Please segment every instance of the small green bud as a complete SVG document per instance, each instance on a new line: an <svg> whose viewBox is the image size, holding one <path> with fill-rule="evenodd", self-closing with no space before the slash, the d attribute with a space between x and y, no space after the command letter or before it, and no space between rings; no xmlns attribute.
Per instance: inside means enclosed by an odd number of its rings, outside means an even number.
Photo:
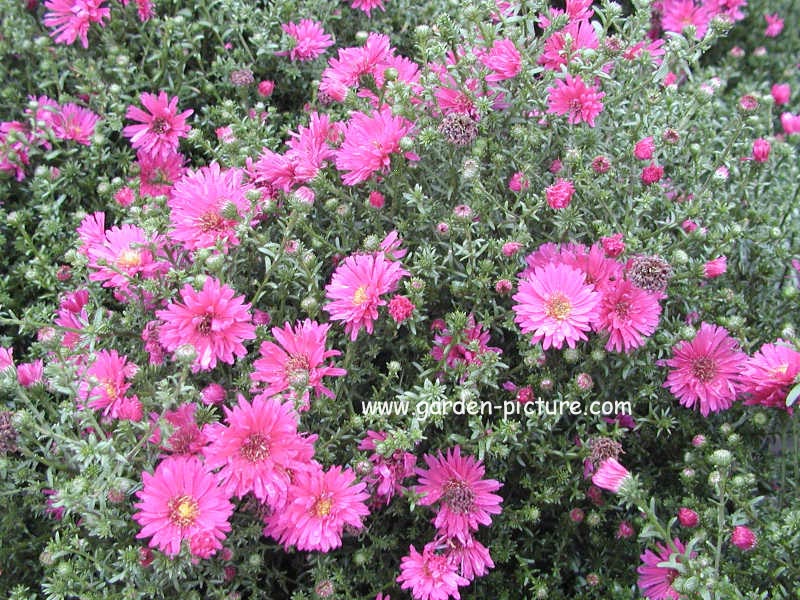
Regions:
<svg viewBox="0 0 800 600"><path fill-rule="evenodd" d="M580 351L572 348L568 348L563 351L563 355L562 355L564 359L567 363L572 364L577 363L580 358Z"/></svg>
<svg viewBox="0 0 800 600"><path fill-rule="evenodd" d="M731 452L725 449L719 449L714 451L709 458L709 462L717 466L726 467L730 465L733 459Z"/></svg>

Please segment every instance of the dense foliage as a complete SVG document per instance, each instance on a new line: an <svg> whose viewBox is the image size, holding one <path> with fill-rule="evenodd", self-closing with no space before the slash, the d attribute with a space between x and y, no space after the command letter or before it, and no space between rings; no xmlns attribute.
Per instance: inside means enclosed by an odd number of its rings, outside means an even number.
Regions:
<svg viewBox="0 0 800 600"><path fill-rule="evenodd" d="M800 365L797 328L800 210L800 29L800 6L790 0L523 3L389 0L236 1L2 0L0 115L0 431L0 591L10 598L394 598L800 598L797 417L793 415Z"/></svg>

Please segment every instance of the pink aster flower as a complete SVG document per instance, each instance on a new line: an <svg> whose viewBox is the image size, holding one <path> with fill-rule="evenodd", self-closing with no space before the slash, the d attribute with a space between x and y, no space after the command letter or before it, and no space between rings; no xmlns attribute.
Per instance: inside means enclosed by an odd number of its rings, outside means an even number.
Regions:
<svg viewBox="0 0 800 600"><path fill-rule="evenodd" d="M481 577L487 574L494 566L489 550L474 538L471 537L463 542L454 538L450 538L443 541L447 548L446 553L448 558L458 567L458 571L460 575L471 581L476 577Z"/></svg>
<svg viewBox="0 0 800 600"><path fill-rule="evenodd" d="M778 340L773 344L765 344L751 357L745 363L740 382L742 391L745 397L744 405L758 405L777 408L786 408L786 398L800 371L800 353L783 340Z"/></svg>
<svg viewBox="0 0 800 600"><path fill-rule="evenodd" d="M81 144L89 146L91 142L91 138L94 134L95 126L101 118L91 111L74 104L68 103L60 107L60 111L55 116L53 124L53 130L55 134L59 139L76 141Z"/></svg>
<svg viewBox="0 0 800 600"><path fill-rule="evenodd" d="M366 476L365 480L374 490L376 500L380 503L388 504L395 495L403 493L406 489L403 485L403 481L415 473L416 455L399 449L395 450L390 456L385 456L377 452L377 444L386 440L388 435L384 432L378 432L367 430L366 437L359 444L358 449L373 452L368 456L373 465L372 471Z"/></svg>
<svg viewBox="0 0 800 600"><path fill-rule="evenodd" d="M194 112L190 109L178 114L177 104L179 100L177 96L170 99L165 91L161 91L158 96L145 92L140 95L140 100L146 111L133 105L129 106L126 112L125 118L140 122L140 124L126 126L123 130L123 135L131 139L132 148L139 149L154 157L160 157L164 159L178 150L179 138L186 137L191 128L185 121Z"/></svg>
<svg viewBox="0 0 800 600"><path fill-rule="evenodd" d="M796 115L788 112L783 112L780 117L782 127L786 135L800 133L800 114Z"/></svg>
<svg viewBox="0 0 800 600"><path fill-rule="evenodd" d="M110 9L102 6L106 0L45 0L45 6L49 12L45 13L43 22L46 27L53 29L50 35L54 38L55 42L70 45L74 43L79 38L84 49L88 47L88 31L91 23L99 23L102 28L104 24L104 19L109 19Z"/></svg>
<svg viewBox="0 0 800 600"><path fill-rule="evenodd" d="M101 243L93 243L86 248L86 253L89 259L90 277L91 281L102 281L104 287L111 287L123 291L127 290L132 280L138 277L142 279L156 278L169 270L169 264L162 259L161 247L163 242L159 236L151 236L135 225L125 224L120 227L115 226L105 231Z"/></svg>
<svg viewBox="0 0 800 600"><path fill-rule="evenodd" d="M295 40L291 50L276 52L278 56L289 56L292 61L310 61L323 54L327 48L333 45L333 40L324 30L321 23L308 19L303 19L298 23L291 22L282 24L282 30Z"/></svg>
<svg viewBox="0 0 800 600"><path fill-rule="evenodd" d="M627 353L642 346L646 338L653 334L658 324L661 310L657 295L636 287L629 280L621 279L606 286L598 311L597 327L609 333L609 339L605 346L606 350Z"/></svg>
<svg viewBox="0 0 800 600"><path fill-rule="evenodd" d="M264 533L275 538L287 548L294 546L299 550L327 552L340 546L345 525L357 530L363 527L362 518L370 513L365 503L369 496L364 490L365 482L356 483L353 471L335 465L325 472L318 466L296 473L294 481L289 490L289 498L283 511L274 513L267 519Z"/></svg>
<svg viewBox="0 0 800 600"><path fill-rule="evenodd" d="M651 185L661 180L664 175L664 168L656 163L651 162L651 164L643 168L641 172L640 179L644 185Z"/></svg>
<svg viewBox="0 0 800 600"><path fill-rule="evenodd" d="M13 370L15 367L13 357L13 348L0 347L0 373L7 369Z"/></svg>
<svg viewBox="0 0 800 600"><path fill-rule="evenodd" d="M177 555L184 540L188 541L193 555L206 559L218 550L231 528L228 520L234 509L227 496L219 486L216 477L207 471L201 462L195 457L169 457L160 462L153 475L146 472L142 474L144 486L137 494L140 501L134 505L138 510L132 517L143 527L136 537L140 539L150 537L149 547L161 549L169 557Z"/></svg>
<svg viewBox="0 0 800 600"><path fill-rule="evenodd" d="M495 41L490 50L482 57L482 61L485 66L491 70L490 74L486 76L486 81L492 83L513 78L521 71L521 56L519 52L512 41L507 39L501 39Z"/></svg>
<svg viewBox="0 0 800 600"><path fill-rule="evenodd" d="M424 459L428 466L428 470L418 469L419 483L415 491L422 496L418 504L426 506L439 502L438 512L433 522L441 534L449 538L455 538L464 543L471 537L471 532L477 530L480 525L491 525L491 515L500 513L502 498L493 492L497 491L502 484L492 479L483 479L484 468L481 462L471 456L461 457L460 447L456 446L443 455L440 450L437 456L425 454Z"/></svg>
<svg viewBox="0 0 800 600"><path fill-rule="evenodd" d="M369 115L359 112L352 113L345 126L343 143L336 155L335 162L337 170L342 171L342 183L351 186L365 181L377 172L385 172L391 165L391 155L400 152L400 140L411 132L414 124L403 117L392 115L391 107L385 106Z"/></svg>
<svg viewBox="0 0 800 600"><path fill-rule="evenodd" d="M326 288L326 296L330 301L324 307L334 321L345 321L345 332L349 334L351 341L355 341L361 329L366 328L368 334L372 334L374 321L378 318L378 307L385 305L386 301L380 296L395 290L400 279L409 274L398 261L387 260L383 252L371 255L359 254L348 256L338 266Z"/></svg>
<svg viewBox="0 0 800 600"><path fill-rule="evenodd" d="M769 141L763 138L759 138L754 141L752 147L752 153L751 157L754 162L763 163L769 159L771 149L771 145Z"/></svg>
<svg viewBox="0 0 800 600"><path fill-rule="evenodd" d="M195 414L197 407L196 403L186 403L180 405L177 409L168 411L164 415L164 419L174 428L165 445L162 449L173 455L182 455L186 456L199 455L208 442L208 438L199 427L196 421ZM158 437L160 438L160 431Z"/></svg>
<svg viewBox="0 0 800 600"><path fill-rule="evenodd" d="M548 114L568 115L568 124L575 124L585 122L591 127L595 127L595 119L603 109L602 99L606 94L593 87L588 87L579 76L572 77L568 73L564 79L556 79L554 87L548 88Z"/></svg>
<svg viewBox="0 0 800 600"><path fill-rule="evenodd" d="M562 29L552 34L545 40L543 50L537 60L538 64L542 65L546 68L557 72L571 63L582 49L598 49L599 43L596 32L588 20L573 20Z"/></svg>
<svg viewBox="0 0 800 600"><path fill-rule="evenodd" d="M695 39L701 39L705 36L712 14L704 3L698 5L694 3L694 0L664 0L662 7L662 14L661 23L664 30L681 33L686 26L693 26L695 29Z"/></svg>
<svg viewBox="0 0 800 600"><path fill-rule="evenodd" d="M767 24L764 34L767 37L776 37L783 31L784 25L784 21L777 12L773 14L765 14L764 18Z"/></svg>
<svg viewBox="0 0 800 600"><path fill-rule="evenodd" d="M405 296L395 294L389 302L388 311L394 321L399 324L405 321L411 317L416 306Z"/></svg>
<svg viewBox="0 0 800 600"><path fill-rule="evenodd" d="M447 350L446 359L446 365L450 368L454 368L461 364L482 365L482 356L488 352L499 354L503 353L500 348L487 346L490 340L490 334L483 324L476 321L474 315L470 313L464 328L460 333L458 342L454 344L454 338L450 331L444 329L434 337L434 346L431 350L431 356L438 361L445 359L445 350Z"/></svg>
<svg viewBox="0 0 800 600"><path fill-rule="evenodd" d="M92 409L101 411L104 416L112 418L120 418L122 413L131 408L129 404L138 402L137 396L125 397L131 385L128 380L132 378L138 371L138 366L128 361L127 356L119 355L116 350L100 350L96 355L94 362L82 373L78 389L78 398L80 408L84 404Z"/></svg>
<svg viewBox="0 0 800 600"><path fill-rule="evenodd" d="M786 83L774 84L771 88L771 94L776 105L784 105L789 103L791 96L791 89L790 84Z"/></svg>
<svg viewBox="0 0 800 600"><path fill-rule="evenodd" d="M653 136L649 136L635 143L633 154L637 160L650 160L653 156L655 149L655 145Z"/></svg>
<svg viewBox="0 0 800 600"><path fill-rule="evenodd" d="M749 551L755 548L757 544L757 537L751 529L745 526L735 526L731 535L731 543L741 550Z"/></svg>
<svg viewBox="0 0 800 600"><path fill-rule="evenodd" d="M603 250L608 257L615 258L624 252L626 247L624 242L622 233L616 233L611 236L601 238L601 243Z"/></svg>
<svg viewBox="0 0 800 600"><path fill-rule="evenodd" d="M213 277L207 277L200 292L195 291L190 284L186 284L180 292L183 303L171 302L165 310L156 311L156 316L165 322L159 329L159 341L168 351L174 351L183 345L192 345L197 354L193 364L193 371L210 370L216 366L218 360L232 365L235 357L243 357L247 352L242 341L255 339L255 328L251 322L250 303L244 303L244 296L234 297L234 290Z"/></svg>
<svg viewBox="0 0 800 600"><path fill-rule="evenodd" d="M376 8L378 8L382 11L385 11L383 0L350 0L350 7L353 9L357 9L362 11L366 13L368 17L371 17L371 11Z"/></svg>
<svg viewBox="0 0 800 600"><path fill-rule="evenodd" d="M681 526L688 528L692 528L696 527L699 523L699 516L697 512L691 509L685 507L681 507L678 511L677 515Z"/></svg>
<svg viewBox="0 0 800 600"><path fill-rule="evenodd" d="M38 359L28 363L20 363L17 367L17 380L20 386L27 388L40 383L44 382L44 364L42 359Z"/></svg>
<svg viewBox="0 0 800 600"><path fill-rule="evenodd" d="M702 415L706 416L711 412L716 412L728 409L736 398L741 374L747 357L739 350L738 344L728 333L726 329L703 322L693 341L681 341L673 347L673 357L665 362L671 369L664 384L679 400L680 404L688 408L693 408L698 405Z"/></svg>
<svg viewBox="0 0 800 600"><path fill-rule="evenodd" d="M703 269L704 277L709 279L718 277L724 274L727 270L727 257L723 255L705 263Z"/></svg>
<svg viewBox="0 0 800 600"><path fill-rule="evenodd" d="M313 389L317 396L324 395L333 399L335 394L322 383L323 377L339 377L346 374L346 370L335 367L326 360L341 354L339 350L326 350L327 333L330 328L329 324L322 325L307 318L304 322L297 322L294 328L286 321L283 328L276 327L272 329L272 334L279 344L267 341L262 343L260 349L261 357L253 362L254 372L250 374L253 381L269 384L263 393L269 397L289 391L289 397L297 397L298 392L304 406L308 403L308 388Z"/></svg>
<svg viewBox="0 0 800 600"><path fill-rule="evenodd" d="M680 573L673 568L659 566L660 563L669 561L674 554L681 555L685 552L685 547L679 539L675 538L672 543L670 548L660 543L656 543L657 554L648 548L640 557L643 564L636 569L639 575L638 586L644 598L651 600L678 600L682 596L672 587L672 583Z"/></svg>
<svg viewBox="0 0 800 600"><path fill-rule="evenodd" d="M575 189L573 183L560 177L555 183L545 189L546 197L546 201L550 207L557 210L567 208L571 202Z"/></svg>
<svg viewBox="0 0 800 600"><path fill-rule="evenodd" d="M313 457L313 438L304 438L297 433L297 418L292 402L281 403L278 398L257 397L250 403L240 395L237 404L233 409L223 406L226 417L226 425L216 424L205 426L204 432L212 442L203 450L208 470L220 469L217 477L228 495L242 497L251 492L274 510L280 509L286 501L291 479L290 473L307 468Z"/></svg>
<svg viewBox="0 0 800 600"><path fill-rule="evenodd" d="M409 548L409 555L402 558L400 568L401 572L396 581L401 584L401 589L410 589L413 600L448 600L452 598L460 600L459 586L469 585L469 580L459 575L455 562L451 560L447 554L437 554L433 544L427 544L420 555L412 544Z"/></svg>
<svg viewBox="0 0 800 600"><path fill-rule="evenodd" d="M578 340L587 340L585 332L590 330L592 322L596 321L601 296L592 285L586 285L584 274L576 268L563 264L549 264L544 267L535 269L531 277L520 281L518 293L512 297L517 303L512 308L516 314L515 319L523 333L533 333L532 344L542 341L543 349L563 347L565 341L570 348L574 348Z"/></svg>
<svg viewBox="0 0 800 600"><path fill-rule="evenodd" d="M220 243L225 250L230 245L239 245L239 240L234 230L250 208L250 204L245 195L250 186L241 182L245 172L237 168L222 170L217 162L215 162L196 171L190 171L175 184L168 202L170 209L170 219L173 229L170 235L175 240L182 243L187 250L195 250L201 248L212 248Z"/></svg>
<svg viewBox="0 0 800 600"><path fill-rule="evenodd" d="M620 489L631 479L631 473L614 458L609 458L600 463L596 471L592 476L592 483L599 488L615 493L619 493Z"/></svg>
<svg viewBox="0 0 800 600"><path fill-rule="evenodd" d="M520 192L530 187L530 183L524 173L518 171L513 174L509 181L508 186L510 190L516 192Z"/></svg>
<svg viewBox="0 0 800 600"><path fill-rule="evenodd" d="M153 197L161 195L170 196L173 188L173 184L181 178L186 170L184 166L185 159L181 153L169 153L165 158L160 155L154 156L140 150L137 154L137 161L139 169L139 186L140 194Z"/></svg>

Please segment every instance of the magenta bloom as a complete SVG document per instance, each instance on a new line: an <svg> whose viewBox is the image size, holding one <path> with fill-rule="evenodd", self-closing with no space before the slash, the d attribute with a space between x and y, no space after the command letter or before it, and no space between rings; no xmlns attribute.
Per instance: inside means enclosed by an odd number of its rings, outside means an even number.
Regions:
<svg viewBox="0 0 800 600"><path fill-rule="evenodd" d="M693 341L681 341L673 347L673 357L665 362L671 369L664 385L679 399L680 404L688 408L693 408L698 405L702 415L706 416L711 412L716 412L728 409L736 398L741 374L747 357L740 351L737 343L724 328L703 323Z"/></svg>
<svg viewBox="0 0 800 600"><path fill-rule="evenodd" d="M786 408L786 398L800 371L800 353L783 340L777 340L776 344L765 344L752 356L745 363L740 382L741 390L745 396L744 405L761 405L767 407Z"/></svg>
<svg viewBox="0 0 800 600"><path fill-rule="evenodd" d="M453 335L445 328L434 337L434 346L431 350L431 356L438 361L445 359L445 350L447 350L446 359L446 365L450 368L456 368L459 364L476 365L482 365L482 355L488 352L499 354L503 353L500 348L487 346L490 340L490 332L485 329L483 324L476 321L474 315L470 313L464 328L459 337L460 343L453 343Z"/></svg>
<svg viewBox="0 0 800 600"><path fill-rule="evenodd" d="M701 39L705 36L712 14L704 4L695 4L693 0L665 0L663 4L661 24L664 30L681 33L685 27L692 26L696 29L695 39Z"/></svg>
<svg viewBox="0 0 800 600"><path fill-rule="evenodd" d="M168 351L174 351L184 344L193 346L197 355L193 365L193 371L214 369L218 360L232 365L235 357L243 357L247 351L241 342L255 338L255 328L251 322L250 303L244 303L244 296L234 297L235 291L212 277L207 277L200 292L195 291L188 283L179 292L184 303L171 302L165 310L156 311L156 316L165 322L159 329L159 341Z"/></svg>
<svg viewBox="0 0 800 600"><path fill-rule="evenodd" d="M370 513L365 503L369 496L364 490L366 483L355 483L355 474L349 469L334 465L327 472L317 467L296 473L293 484L289 490L289 498L284 510L274 513L268 518L264 533L275 538L287 548L294 545L298 550L327 552L341 546L345 524L356 530L363 527L362 518Z"/></svg>
<svg viewBox="0 0 800 600"><path fill-rule="evenodd" d="M53 29L50 35L54 38L55 42L70 45L74 43L79 38L84 49L88 47L88 31L91 23L99 23L102 28L104 19L109 19L110 9L102 6L106 0L45 0L45 6L49 12L45 13L43 22L46 27Z"/></svg>
<svg viewBox="0 0 800 600"><path fill-rule="evenodd" d="M427 544L420 555L412 544L409 548L409 555L402 558L400 567L401 573L396 580L400 584L402 589L410 589L413 600L448 600L452 598L460 600L459 586L469 585L469 580L458 574L456 565L447 554L436 554L432 544Z"/></svg>
<svg viewBox="0 0 800 600"><path fill-rule="evenodd" d="M592 285L586 284L584 274L577 269L567 265L557 263L534 269L530 278L520 280L518 293L512 297L517 303L512 307L515 313L515 320L520 326L523 333L533 333L532 344L542 341L543 349L560 348L566 343L570 348L574 348L578 340L587 340L585 332L591 330L591 325L597 318L601 296Z"/></svg>
<svg viewBox="0 0 800 600"><path fill-rule="evenodd" d="M181 113L177 112L178 97L169 98L166 92L161 91L158 96L145 92L140 95L141 102L147 111L133 105L129 106L126 112L126 118L139 122L140 124L126 126L123 130L123 135L131 139L133 149L139 149L155 158L160 156L163 160L178 150L179 138L186 137L191 127L186 124L186 119L193 114L193 110L189 109Z"/></svg>
<svg viewBox="0 0 800 600"><path fill-rule="evenodd" d="M776 37L783 31L784 25L784 21L777 12L773 14L765 14L764 18L767 24L764 34L767 37Z"/></svg>
<svg viewBox="0 0 800 600"><path fill-rule="evenodd" d="M91 111L74 104L69 103L61 106L59 111L55 116L53 124L53 130L56 136L61 139L75 141L84 145L90 145L92 136L94 135L95 127L100 119L100 117Z"/></svg>
<svg viewBox="0 0 800 600"><path fill-rule="evenodd" d="M350 7L353 9L358 9L366 13L370 18L372 9L378 8L382 11L385 11L383 0L350 0Z"/></svg>
<svg viewBox="0 0 800 600"><path fill-rule="evenodd" d="M791 87L789 83L773 84L771 90L771 94L776 105L784 105L789 103L791 95Z"/></svg>
<svg viewBox="0 0 800 600"><path fill-rule="evenodd" d="M257 397L250 403L240 395L237 404L233 409L223 406L227 425L215 424L204 427L204 432L212 442L204 450L207 469L212 470L222 467L218 473L219 480L228 495L242 497L251 492L274 510L278 510L284 505L291 482L290 472L306 468L313 458L313 439L301 437L297 431L297 417L291 402L281 403L279 399Z"/></svg>
<svg viewBox="0 0 800 600"><path fill-rule="evenodd" d="M609 332L609 339L605 346L606 350L627 353L643 345L646 338L653 334L658 324L661 310L657 295L636 287L630 281L623 279L609 284L604 291L598 310L597 328Z"/></svg>
<svg viewBox="0 0 800 600"><path fill-rule="evenodd" d="M643 184L650 185L659 182L664 175L664 168L657 163L651 162L651 164L643 168L641 172L640 178Z"/></svg>
<svg viewBox="0 0 800 600"><path fill-rule="evenodd" d="M648 549L640 557L642 564L636 569L639 575L638 586L644 598L651 600L679 600L682 596L670 585L679 574L677 570L671 568L658 566L660 563L668 561L673 554L681 554L685 552L685 547L679 539L675 538L672 543L675 549L673 550L660 543L655 543L658 554Z"/></svg>
<svg viewBox="0 0 800 600"><path fill-rule="evenodd" d="M614 458L608 458L600 463L596 471L592 476L592 483L598 487L618 494L621 488L631 477L631 473Z"/></svg>
<svg viewBox="0 0 800 600"><path fill-rule="evenodd" d="M595 119L602 111L604 107L601 100L606 94L593 87L588 87L579 76L572 77L568 73L564 79L556 79L554 87L548 88L548 114L568 115L568 124L575 124L585 122L591 127L595 127Z"/></svg>
<svg viewBox="0 0 800 600"><path fill-rule="evenodd" d="M182 243L187 250L195 250L201 248L213 248L220 242L226 250L229 245L238 245L239 241L234 230L249 209L250 204L245 195L250 187L242 183L243 171L236 168L221 170L219 164L215 162L196 171L190 171L175 184L169 199L170 219L173 229L170 235L174 239Z"/></svg>
<svg viewBox="0 0 800 600"><path fill-rule="evenodd" d="M102 281L104 287L109 287L124 291L128 289L132 280L138 276L142 279L156 278L169 270L169 263L159 259L163 242L158 236L150 237L145 231L135 225L125 224L120 227L115 226L105 231L102 240L97 240L85 247L85 253L89 259L90 277L91 281Z"/></svg>
<svg viewBox="0 0 800 600"><path fill-rule="evenodd" d="M546 201L550 207L557 210L566 208L570 204L575 190L571 181L560 178L552 185L547 187L545 191L546 195Z"/></svg>
<svg viewBox="0 0 800 600"><path fill-rule="evenodd" d="M289 56L291 61L310 61L323 54L327 48L333 45L333 40L324 30L321 23L308 19L304 19L297 23L285 23L281 26L284 32L294 39L294 45L291 50L276 52L278 56Z"/></svg>
<svg viewBox="0 0 800 600"><path fill-rule="evenodd" d="M731 543L741 550L748 551L754 549L757 544L757 537L752 530L745 526L735 526L731 535Z"/></svg>
<svg viewBox="0 0 800 600"><path fill-rule="evenodd" d="M126 356L118 354L116 350L100 350L96 355L94 362L82 374L78 390L79 407L83 402L92 409L101 411L104 416L112 418L123 418L128 415L132 405L138 405L139 401L136 396L126 397L131 384L127 381L138 372L138 366L128 361Z"/></svg>
<svg viewBox="0 0 800 600"><path fill-rule="evenodd" d="M495 41L492 47L482 59L483 64L492 71L486 77L486 81L492 83L513 78L521 71L521 55L511 40L505 39L501 39Z"/></svg>
<svg viewBox="0 0 800 600"><path fill-rule="evenodd" d="M137 160L139 167L139 186L140 194L153 197L161 195L169 196L172 191L173 184L181 178L185 171L183 154L175 152L169 154L165 157L160 156L152 156L140 150L137 154Z"/></svg>
<svg viewBox="0 0 800 600"><path fill-rule="evenodd" d="M634 147L634 155L637 160L648 160L652 159L655 149L655 145L653 136L649 136L637 142Z"/></svg>
<svg viewBox="0 0 800 600"><path fill-rule="evenodd" d="M330 301L324 307L334 321L345 321L345 332L349 334L352 342L356 339L361 329L365 328L370 335L373 331L373 323L378 317L378 307L385 305L386 301L380 296L395 290L400 279L408 273L399 262L386 259L382 253L372 255L358 254L349 256L339 264L326 288L326 296Z"/></svg>
<svg viewBox="0 0 800 600"><path fill-rule="evenodd" d="M782 127L786 135L800 133L800 114L796 115L789 112L783 112L780 117Z"/></svg>
<svg viewBox="0 0 800 600"><path fill-rule="evenodd" d="M458 571L460 575L471 581L476 577L481 577L487 574L490 568L494 568L494 564L491 558L489 550L478 541L470 538L463 543L455 538L447 539L446 543L449 547L447 551L447 557L458 566Z"/></svg>
<svg viewBox="0 0 800 600"><path fill-rule="evenodd" d="M597 49L599 45L597 34L588 19L571 20L563 29L552 34L545 40L543 50L536 62L546 68L557 72L570 63L583 48Z"/></svg>
<svg viewBox="0 0 800 600"><path fill-rule="evenodd" d="M369 459L373 464L373 469L365 479L370 486L374 488L376 499L388 505L394 495L403 493L406 489L403 485L403 481L415 473L416 455L399 449L394 451L390 456L384 456L376 452L377 444L387 439L387 433L368 430L365 438L359 443L358 449L362 450L371 451Z"/></svg>
<svg viewBox="0 0 800 600"><path fill-rule="evenodd" d="M326 359L342 354L337 350L326 350L327 333L330 328L329 324L322 325L307 318L304 322L297 322L294 328L287 322L283 328L272 328L272 334L279 343L263 342L260 348L261 357L253 362L254 371L251 375L252 381L268 383L268 387L264 391L265 396L273 396L289 390L289 397L296 397L299 392L304 404L308 403L308 389L312 388L318 397L324 395L333 398L335 394L322 383L323 377L338 377L346 375L346 370L332 366Z"/></svg>
<svg viewBox="0 0 800 600"><path fill-rule="evenodd" d="M227 496L218 485L215 476L207 471L196 457L169 457L160 462L153 475L146 472L142 473L144 488L136 493L140 501L134 505L139 510L132 517L143 527L136 538L151 538L149 546L160 550L169 556L176 556L180 551L182 540L188 540L192 555L207 559L222 547L221 542L231 528L228 520L234 509Z"/></svg>
<svg viewBox="0 0 800 600"><path fill-rule="evenodd" d="M503 485L494 479L484 480L484 466L472 456L461 457L460 447L456 446L443 456L440 450L437 456L425 454L424 459L428 466L428 470L417 469L419 483L415 491L423 496L418 503L425 506L439 502L439 509L433 522L442 535L460 540L464 544L471 536L471 532L477 530L479 525L491 525L491 514L500 514L502 498L494 493Z"/></svg>
<svg viewBox="0 0 800 600"><path fill-rule="evenodd" d="M688 528L692 528L696 527L699 523L699 516L696 511L685 507L680 507L677 514L681 526Z"/></svg>
<svg viewBox="0 0 800 600"><path fill-rule="evenodd" d="M727 270L727 257L723 255L712 260L708 261L704 264L704 277L709 279L718 277L724 274Z"/></svg>
<svg viewBox="0 0 800 600"><path fill-rule="evenodd" d="M354 112L346 123L344 131L344 140L336 155L335 162L337 169L342 172L342 183L351 186L366 181L375 173L388 171L391 163L391 155L400 152L400 139L410 134L414 124L403 117L392 115L391 107L385 106L369 115L359 112Z"/></svg>

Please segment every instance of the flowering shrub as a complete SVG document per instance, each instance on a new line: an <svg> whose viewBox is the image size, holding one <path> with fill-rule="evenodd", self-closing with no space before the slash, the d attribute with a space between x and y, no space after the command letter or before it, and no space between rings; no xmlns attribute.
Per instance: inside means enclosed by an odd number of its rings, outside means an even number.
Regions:
<svg viewBox="0 0 800 600"><path fill-rule="evenodd" d="M0 589L11 598L316 598L445 600L449 598L792 598L799 592L798 427L793 407L800 393L800 344L794 320L798 298L798 55L797 5L779 0L568 1L559 8L542 1L461 3L355 0L296 3L51 0L7 3L0 39L5 59L0 111L0 238L4 247L0 297L0 492L8 508L0 516Z"/></svg>

